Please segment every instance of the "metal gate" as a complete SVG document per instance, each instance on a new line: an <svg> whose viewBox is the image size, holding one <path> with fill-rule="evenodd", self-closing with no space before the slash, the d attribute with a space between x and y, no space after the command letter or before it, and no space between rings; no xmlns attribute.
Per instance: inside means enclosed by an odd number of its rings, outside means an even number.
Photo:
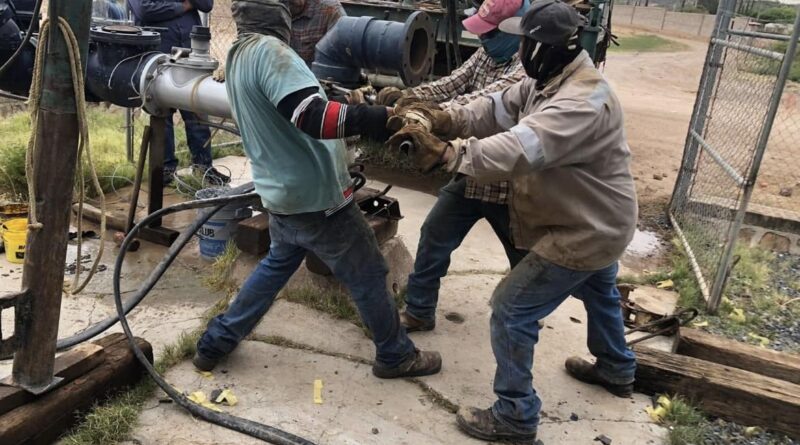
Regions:
<svg viewBox="0 0 800 445"><path fill-rule="evenodd" d="M754 189L796 50L800 27L800 13L795 20L791 36L752 31L735 19L736 0L722 0L720 4L686 140L681 168L669 208L670 219L687 253L710 311L715 312L719 306L726 281L731 270L738 234Z"/></svg>

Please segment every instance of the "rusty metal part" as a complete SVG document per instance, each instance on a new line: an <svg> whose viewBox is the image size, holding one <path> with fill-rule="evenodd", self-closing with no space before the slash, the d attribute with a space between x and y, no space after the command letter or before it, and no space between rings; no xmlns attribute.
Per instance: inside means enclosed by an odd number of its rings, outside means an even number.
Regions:
<svg viewBox="0 0 800 445"><path fill-rule="evenodd" d="M684 326L693 320L700 312L694 308L686 308L667 316L663 316L628 330L624 334L626 336L635 332L648 332L649 334L636 339L631 340L627 342L628 346L638 343L657 336L668 336L675 335L680 327Z"/></svg>

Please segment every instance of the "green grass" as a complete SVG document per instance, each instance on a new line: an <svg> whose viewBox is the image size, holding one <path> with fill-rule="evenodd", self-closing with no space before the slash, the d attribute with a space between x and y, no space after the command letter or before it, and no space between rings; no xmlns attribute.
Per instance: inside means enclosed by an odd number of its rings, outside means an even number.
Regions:
<svg viewBox="0 0 800 445"><path fill-rule="evenodd" d="M608 49L613 52L674 52L687 50L689 47L683 43L661 37L661 36L649 34L634 34L619 37L617 40L619 46L613 45Z"/></svg>
<svg viewBox="0 0 800 445"><path fill-rule="evenodd" d="M330 315L334 318L351 322L363 328L364 326L357 310L350 296L345 292L330 290L324 290L308 287L293 289L286 289L281 296L288 301L300 304ZM398 308L402 307L404 304L406 289L402 288L394 297L395 303Z"/></svg>
<svg viewBox="0 0 800 445"><path fill-rule="evenodd" d="M661 423L668 428L668 432L666 442L669 445L686 445L693 444L698 445L703 443L703 439L709 427L709 423L703 413L694 407L681 397L674 397L666 411Z"/></svg>
<svg viewBox="0 0 800 445"><path fill-rule="evenodd" d="M704 330L758 346L759 340L748 334L754 334L768 338L774 337L766 321L773 321L781 317L800 317L800 305L786 305L790 297L777 291L772 283L773 276L789 277L793 274L776 261L776 256L771 252L762 249L737 246L733 256L738 259L732 270L725 292L724 297L717 314L710 314L705 311L706 305L688 258L680 242L673 240L674 249L670 255L670 268L643 276L621 276L619 282L650 285L669 279L673 281L674 289L678 294L678 307L683 308L695 307L700 311L700 316L694 322L708 322ZM741 309L746 317L743 322L731 317L735 309ZM796 277L788 284L796 288L800 288L800 277Z"/></svg>
<svg viewBox="0 0 800 445"><path fill-rule="evenodd" d="M89 137L92 156L103 191L107 193L132 183L135 172L134 165L127 162L125 148L124 114L122 109L114 107L110 108L100 105L89 107L88 114L90 137ZM25 153L30 135L30 120L28 111L11 114L0 119L0 132L3 136L0 142L0 194L10 195L23 200L27 195L27 187L25 179ZM191 163L183 124L175 125L176 154L182 167ZM241 145L212 149L212 157L217 158L229 155L242 155ZM135 121L134 152L138 153L140 141L147 118L140 118ZM220 131L213 139L214 143L234 141L237 137ZM89 168L84 168L84 181L91 196L95 193L90 186Z"/></svg>
<svg viewBox="0 0 800 445"><path fill-rule="evenodd" d="M116 443L124 439L136 425L140 413L145 403L153 394L157 387L149 377L145 377L138 385L109 399L105 403L96 405L87 413L82 422L60 441L65 445L95 445ZM162 374L174 366L193 356L196 350L196 344L208 321L225 310L236 290L236 286L231 277L232 267L239 254L238 250L229 243L223 255L218 258L212 266L212 271L204 283L214 290L225 290L227 294L204 313L200 327L188 332L182 332L175 342L165 347L154 365L155 369Z"/></svg>

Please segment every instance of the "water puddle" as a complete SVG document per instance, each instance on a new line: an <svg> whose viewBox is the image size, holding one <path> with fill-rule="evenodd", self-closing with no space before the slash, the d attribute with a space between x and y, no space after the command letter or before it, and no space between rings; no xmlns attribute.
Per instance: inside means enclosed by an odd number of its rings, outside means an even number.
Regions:
<svg viewBox="0 0 800 445"><path fill-rule="evenodd" d="M655 232L649 231L642 231L637 229L632 240L626 250L626 254L629 255L639 257L649 257L660 252L662 247L662 243L659 237Z"/></svg>

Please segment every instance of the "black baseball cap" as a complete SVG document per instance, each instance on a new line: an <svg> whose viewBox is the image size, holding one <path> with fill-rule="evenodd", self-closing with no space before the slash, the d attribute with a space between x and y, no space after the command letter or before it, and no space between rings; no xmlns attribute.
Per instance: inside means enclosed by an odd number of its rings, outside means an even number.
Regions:
<svg viewBox="0 0 800 445"><path fill-rule="evenodd" d="M524 36L543 43L555 46L566 46L570 37L575 33L578 28L585 25L587 21L575 8L559 0L535 0L527 11L522 17L513 17L506 19L499 24L499 29L505 33Z"/></svg>

